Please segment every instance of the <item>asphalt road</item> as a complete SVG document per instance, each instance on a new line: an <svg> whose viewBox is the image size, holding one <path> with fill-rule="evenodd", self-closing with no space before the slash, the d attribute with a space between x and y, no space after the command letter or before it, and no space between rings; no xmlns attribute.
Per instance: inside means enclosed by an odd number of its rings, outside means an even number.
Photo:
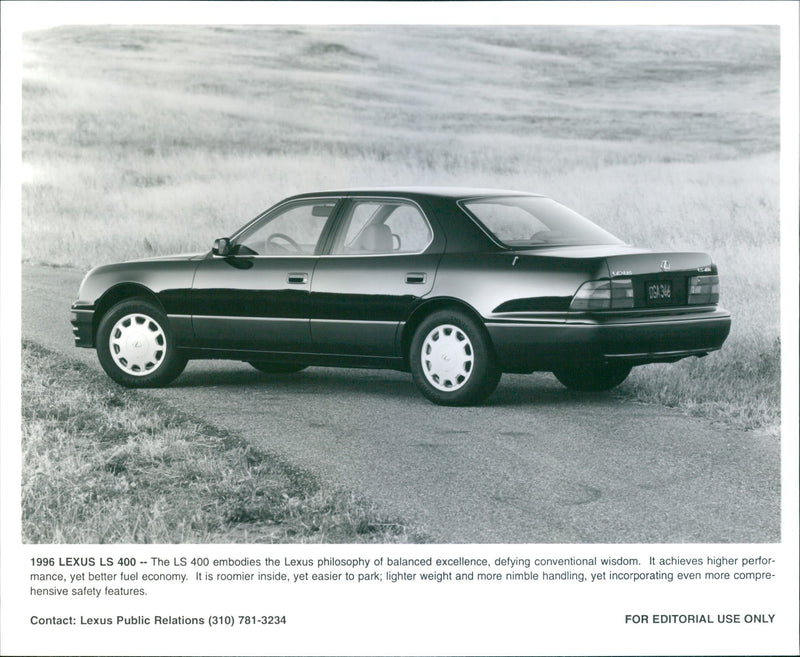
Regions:
<svg viewBox="0 0 800 657"><path fill-rule="evenodd" d="M244 363L193 361L171 387L148 392L214 424L238 432L250 441L279 451L329 481L371 498L388 511L419 522L441 543L581 543L772 542L780 540L779 440L773 436L736 430L659 406L637 404L607 395L590 396L569 392L548 375L504 375L497 392L481 407L459 409L436 407L418 394L408 374L387 371L311 368L295 375L272 377L260 374ZM22 336L84 362L101 371L93 350L73 348L69 311L83 273L75 270L22 266Z"/></svg>

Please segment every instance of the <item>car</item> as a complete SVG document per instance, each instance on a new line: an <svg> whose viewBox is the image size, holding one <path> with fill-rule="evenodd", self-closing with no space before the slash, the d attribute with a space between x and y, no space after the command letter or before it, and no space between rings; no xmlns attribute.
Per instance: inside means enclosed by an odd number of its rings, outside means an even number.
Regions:
<svg viewBox="0 0 800 657"><path fill-rule="evenodd" d="M299 194L277 203L228 237L218 238L208 252L145 259L96 267L85 276L70 314L76 346L96 349L101 366L114 381L128 387L164 386L177 378L190 359L235 359L269 375L289 374L311 366L386 368L410 372L421 393L435 404L458 406L479 404L493 393L503 373L551 372L567 388L588 392L607 391L625 380L633 366L703 356L721 348L731 328L730 313L719 306L719 271L709 255L697 252L661 252L630 246L576 212L543 195L490 189L409 187L356 189Z"/></svg>

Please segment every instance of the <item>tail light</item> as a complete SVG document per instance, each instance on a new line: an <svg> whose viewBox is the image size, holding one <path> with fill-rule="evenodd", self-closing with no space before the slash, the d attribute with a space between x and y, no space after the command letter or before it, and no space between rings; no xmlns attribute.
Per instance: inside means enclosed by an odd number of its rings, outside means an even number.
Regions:
<svg viewBox="0 0 800 657"><path fill-rule="evenodd" d="M575 295L570 305L570 310L605 310L634 308L633 286L631 279L615 279L612 280L588 281L581 286Z"/></svg>
<svg viewBox="0 0 800 657"><path fill-rule="evenodd" d="M717 304L719 300L719 277L716 275L705 275L703 276L692 276L689 280L688 304Z"/></svg>

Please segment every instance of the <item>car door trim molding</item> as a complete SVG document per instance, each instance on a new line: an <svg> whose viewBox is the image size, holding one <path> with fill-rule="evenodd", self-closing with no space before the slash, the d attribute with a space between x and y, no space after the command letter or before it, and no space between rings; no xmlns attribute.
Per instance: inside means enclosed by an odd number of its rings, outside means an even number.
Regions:
<svg viewBox="0 0 800 657"><path fill-rule="evenodd" d="M277 322L297 322L299 321L306 322L310 320L306 317L274 317L270 316L234 315L198 315L186 316L183 317L190 317L193 319L204 319L219 320L225 318L229 318L239 320L243 320Z"/></svg>
<svg viewBox="0 0 800 657"><path fill-rule="evenodd" d="M345 323L354 324L363 324L376 325L380 324L385 325L395 325L399 323L397 321L381 320L357 320L341 319L319 318L312 317L311 322L319 322L343 324Z"/></svg>

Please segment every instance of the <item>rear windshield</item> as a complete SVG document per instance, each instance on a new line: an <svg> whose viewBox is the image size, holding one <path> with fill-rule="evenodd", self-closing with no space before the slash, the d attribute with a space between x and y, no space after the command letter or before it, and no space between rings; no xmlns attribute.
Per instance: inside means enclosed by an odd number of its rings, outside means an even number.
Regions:
<svg viewBox="0 0 800 657"><path fill-rule="evenodd" d="M619 244L623 242L576 212L548 198L542 197L512 196L484 198L466 201L461 203L498 242L510 247L520 247L544 245L576 245Z"/></svg>

